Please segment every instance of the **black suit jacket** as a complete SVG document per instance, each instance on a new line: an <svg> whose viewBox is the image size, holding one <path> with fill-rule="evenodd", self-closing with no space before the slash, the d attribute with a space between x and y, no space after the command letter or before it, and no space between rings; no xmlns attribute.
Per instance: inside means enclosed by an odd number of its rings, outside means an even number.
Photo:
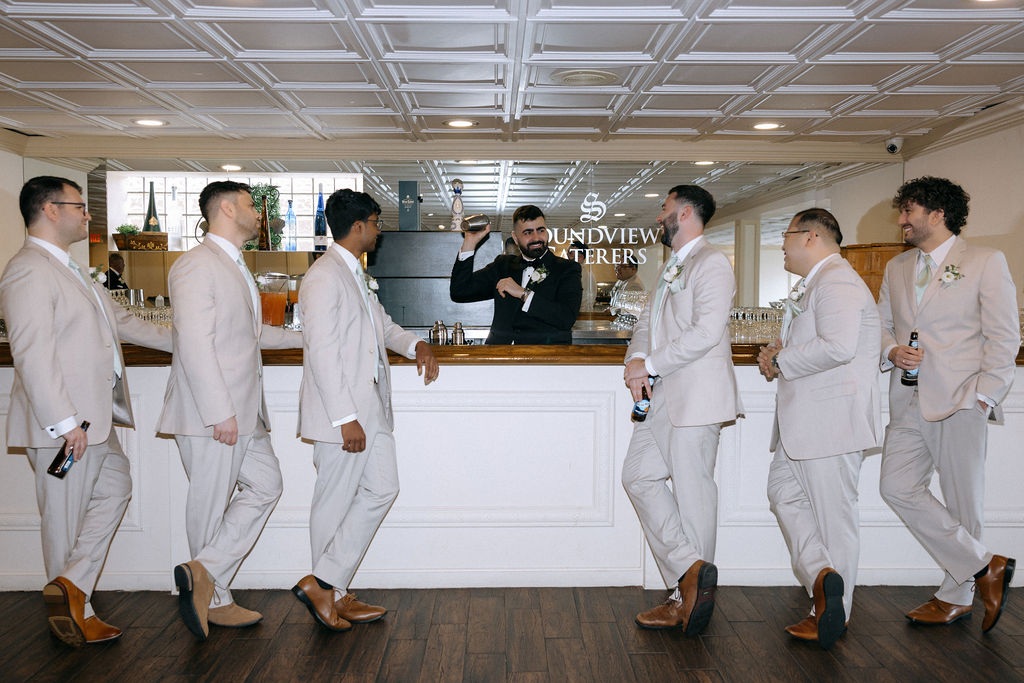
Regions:
<svg viewBox="0 0 1024 683"><path fill-rule="evenodd" d="M106 272L107 279L104 286L109 290L113 290L128 289L128 285L123 279L121 275L112 269L108 268Z"/></svg>
<svg viewBox="0 0 1024 683"><path fill-rule="evenodd" d="M581 267L576 262L558 257L548 250L543 256L534 263L547 269L547 276L541 281L530 285L529 289L535 292L528 311L523 312L523 302L511 296L502 297L496 290L496 283L507 276L521 283L524 266L519 256L500 255L494 261L478 271L473 271L474 256L455 263L450 280L450 295L452 300L459 303L481 301L494 298L494 314L486 344L571 344L571 329L578 315L582 296Z"/></svg>

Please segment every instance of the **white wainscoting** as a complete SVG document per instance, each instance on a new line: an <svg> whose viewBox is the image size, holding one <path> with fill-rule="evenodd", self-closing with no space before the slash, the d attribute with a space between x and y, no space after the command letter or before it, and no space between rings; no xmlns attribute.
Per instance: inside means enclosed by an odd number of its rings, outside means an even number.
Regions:
<svg viewBox="0 0 1024 683"><path fill-rule="evenodd" d="M425 389L410 365L393 368L401 493L356 575L354 587L384 587L664 585L645 546L634 511L620 485L621 466L631 433L630 400L622 385L620 366L443 366L439 381ZM99 582L102 589L173 589L171 567L189 558L183 525L186 481L173 440L153 435L168 371L165 367L130 368L133 404L140 430L118 430L132 465L134 493ZM720 487L717 562L723 584L766 585L794 584L787 553L765 495L775 391L749 366L736 370L747 416L722 431L717 477ZM315 475L311 462L312 446L294 438L301 367L267 367L266 373L273 440L284 476L285 491L260 540L236 577L235 587L289 587L309 570L308 511ZM995 552L1024 556L1024 510L1019 483L1024 475L1024 372L1018 368L1017 390L1005 401L1006 424L989 428L986 542ZM861 476L862 543L860 584L937 584L941 573L878 495L879 455L868 455ZM0 590L38 589L44 582L33 477L24 453L0 452ZM13 370L0 367L0 429L5 421Z"/></svg>

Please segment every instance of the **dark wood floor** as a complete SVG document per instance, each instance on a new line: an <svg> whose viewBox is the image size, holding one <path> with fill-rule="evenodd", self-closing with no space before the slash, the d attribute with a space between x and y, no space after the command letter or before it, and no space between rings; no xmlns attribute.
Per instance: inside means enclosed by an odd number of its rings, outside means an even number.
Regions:
<svg viewBox="0 0 1024 683"><path fill-rule="evenodd" d="M851 629L829 652L788 638L781 629L805 616L809 601L799 588L720 587L714 617L703 636L689 639L677 631L644 631L633 625L634 614L661 600L666 593L630 588L538 588L360 591L359 598L391 608L384 620L335 635L315 626L307 612L287 590L236 591L238 602L265 614L261 625L245 629L214 629L208 642L198 643L177 619L176 598L163 592L99 593L92 600L102 618L126 630L121 641L71 650L49 635L40 593L0 593L0 681L53 680L144 682L152 680L275 681L641 681L900 681L1024 681L1024 594L1010 601L996 629L982 637L980 603L973 617L949 627L916 627L905 621L902 613L931 596L923 587L858 587Z"/></svg>

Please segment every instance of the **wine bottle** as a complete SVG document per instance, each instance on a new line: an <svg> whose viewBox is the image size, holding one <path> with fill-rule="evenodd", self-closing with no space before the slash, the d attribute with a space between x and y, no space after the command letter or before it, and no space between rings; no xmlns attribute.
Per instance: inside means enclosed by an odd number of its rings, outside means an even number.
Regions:
<svg viewBox="0 0 1024 683"><path fill-rule="evenodd" d="M143 232L161 232L160 222L156 207L154 183L152 180L149 184L149 199L148 206L143 226Z"/></svg>
<svg viewBox="0 0 1024 683"><path fill-rule="evenodd" d="M63 479L74 463L73 450L67 447L66 440L47 469L47 473L59 479ZM80 428L86 432L91 424L87 421L83 421Z"/></svg>
<svg viewBox="0 0 1024 683"><path fill-rule="evenodd" d="M314 219L314 251L326 251L328 245L327 232L327 224L324 209L323 187L321 183L319 186L319 194L317 207Z"/></svg>
<svg viewBox="0 0 1024 683"><path fill-rule="evenodd" d="M262 211L260 219L258 238L258 250L263 251L271 251L271 242L269 222L268 199L265 194L262 198Z"/></svg>
<svg viewBox="0 0 1024 683"><path fill-rule="evenodd" d="M288 209L285 217L286 227L286 251L296 251L297 247L297 219L293 209L293 200L288 199Z"/></svg>
<svg viewBox="0 0 1024 683"><path fill-rule="evenodd" d="M906 386L917 386L918 380L919 367L912 370L903 370L901 378L901 383ZM918 332L915 328L911 333L908 345L909 346L916 349L919 348Z"/></svg>

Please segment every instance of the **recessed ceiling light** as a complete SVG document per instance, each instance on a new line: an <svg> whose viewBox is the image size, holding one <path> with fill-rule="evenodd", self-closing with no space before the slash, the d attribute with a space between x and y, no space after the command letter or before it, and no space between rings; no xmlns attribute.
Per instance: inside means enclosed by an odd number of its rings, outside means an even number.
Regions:
<svg viewBox="0 0 1024 683"><path fill-rule="evenodd" d="M131 122L137 125L148 127L159 127L167 125L166 121L155 119L136 119Z"/></svg>
<svg viewBox="0 0 1024 683"><path fill-rule="evenodd" d="M605 225L598 225L597 227L600 229L605 229L609 226Z"/></svg>
<svg viewBox="0 0 1024 683"><path fill-rule="evenodd" d="M623 213L615 213L614 216L617 217L623 217L627 214Z"/></svg>
<svg viewBox="0 0 1024 683"><path fill-rule="evenodd" d="M477 126L478 122L472 120L464 119L452 119L444 121L444 124L450 127L457 128L468 128Z"/></svg>
<svg viewBox="0 0 1024 683"><path fill-rule="evenodd" d="M242 170L242 167L240 165L232 164L223 164L220 168L225 171L229 172L233 172Z"/></svg>
<svg viewBox="0 0 1024 683"><path fill-rule="evenodd" d="M706 161L698 161L694 162L694 165L699 166L707 166L712 165L716 162L712 161L704 160Z"/></svg>
<svg viewBox="0 0 1024 683"><path fill-rule="evenodd" d="M430 217L431 217L435 215L436 214L432 213L433 212L427 214L429 218Z"/></svg>
<svg viewBox="0 0 1024 683"><path fill-rule="evenodd" d="M474 165L478 162L475 160L460 160L456 162L461 165Z"/></svg>
<svg viewBox="0 0 1024 683"><path fill-rule="evenodd" d="M781 124L773 122L763 122L754 125L753 128L759 130L774 130L782 127Z"/></svg>
<svg viewBox="0 0 1024 683"><path fill-rule="evenodd" d="M552 79L564 85L573 86L590 86L607 85L619 82L619 76L612 72L602 70L590 69L573 69L552 74Z"/></svg>
<svg viewBox="0 0 1024 683"><path fill-rule="evenodd" d="M644 194L645 199L646 198L655 198L659 196L661 196L657 193L648 193Z"/></svg>
<svg viewBox="0 0 1024 683"><path fill-rule="evenodd" d="M439 224L438 227L439 230L443 230L446 229L447 226L443 225L444 224Z"/></svg>

